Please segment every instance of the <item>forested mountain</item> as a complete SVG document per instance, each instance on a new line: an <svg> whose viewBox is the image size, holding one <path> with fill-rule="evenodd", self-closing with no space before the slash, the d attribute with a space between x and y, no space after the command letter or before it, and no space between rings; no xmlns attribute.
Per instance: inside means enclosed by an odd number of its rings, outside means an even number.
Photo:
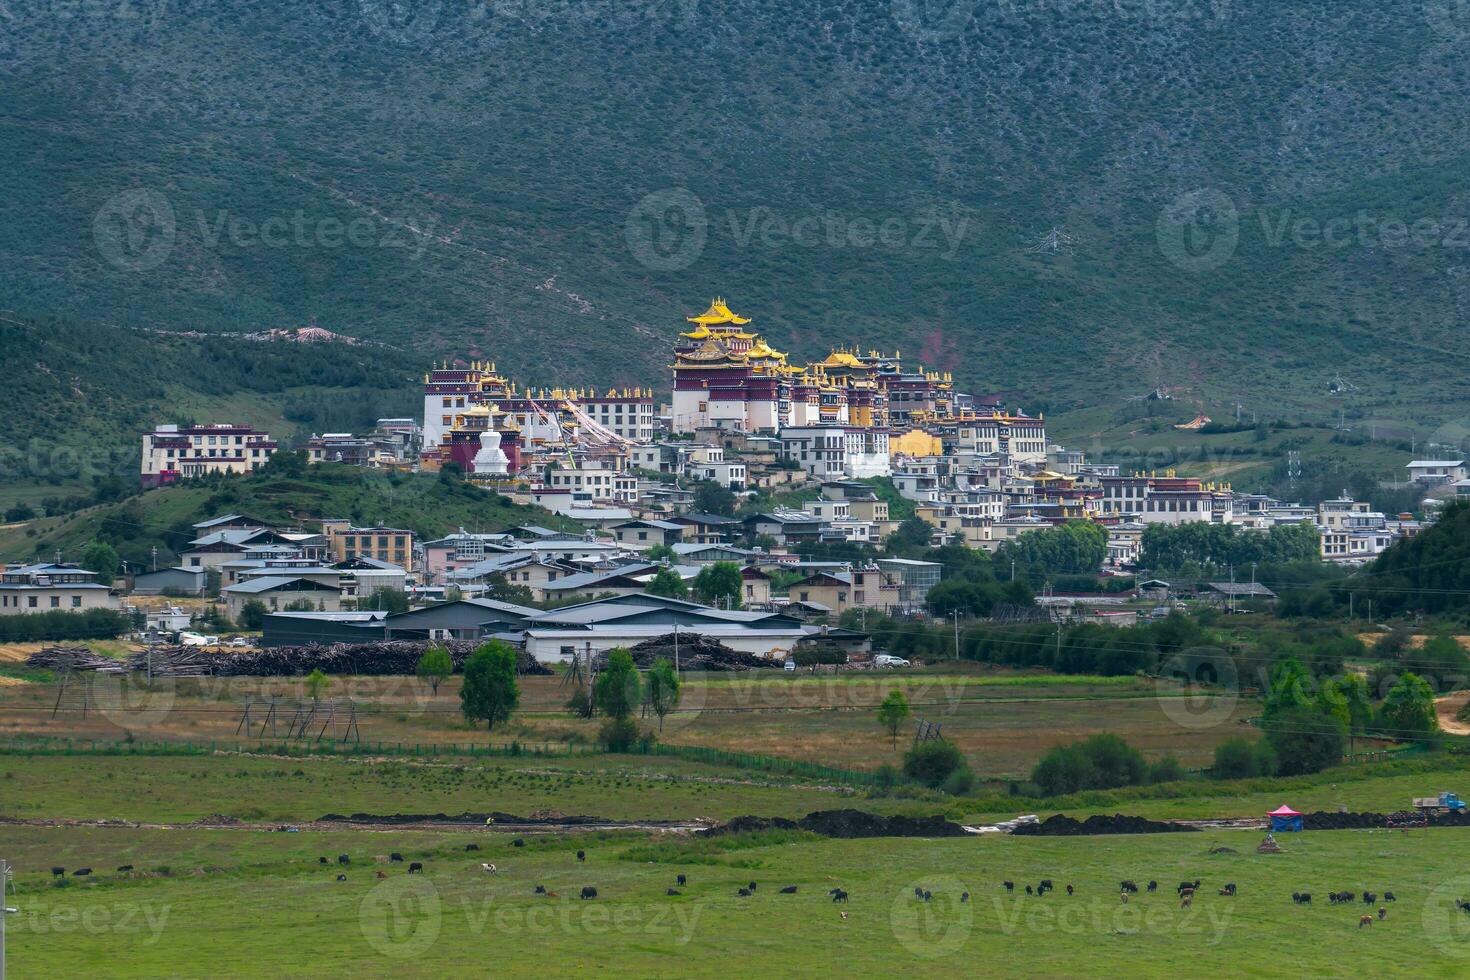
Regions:
<svg viewBox="0 0 1470 980"><path fill-rule="evenodd" d="M13 0L0 13L0 306L80 322L175 330L246 331L305 322L422 352L484 354L528 380L662 381L672 330L719 292L800 359L841 343L894 347L978 391L1012 390L1027 409L1118 403L1164 385L1181 397L1320 418L1410 418L1429 429L1452 421L1467 392L1461 324L1470 301L1470 235L1462 176L1467 156L1470 18L1455 0L1162 0L1148 3L801 0L335 0L230 4L161 0L60 4ZM130 372L119 386L160 383Z"/></svg>

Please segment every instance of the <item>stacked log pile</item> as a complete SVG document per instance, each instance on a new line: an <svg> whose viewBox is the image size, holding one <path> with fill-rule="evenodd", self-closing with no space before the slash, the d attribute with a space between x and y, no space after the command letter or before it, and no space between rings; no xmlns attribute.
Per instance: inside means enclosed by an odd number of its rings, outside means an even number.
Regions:
<svg viewBox="0 0 1470 980"><path fill-rule="evenodd" d="M737 651L712 638L696 633L679 633L678 638L678 662L681 670L702 671L739 671L780 668L780 662ZM664 659L674 662L675 634L671 633L644 641L630 648L636 667L650 668L657 660ZM599 658L600 665L605 666L607 660L605 656Z"/></svg>
<svg viewBox="0 0 1470 980"><path fill-rule="evenodd" d="M319 669L327 675L411 675L430 642L405 640L276 647L222 653L206 652L197 647L163 646L136 652L124 663L97 656L82 648L73 650L47 649L28 658L28 665L57 669L96 670L112 669L149 670L156 676L303 676ZM479 644L467 641L443 641L457 672ZM544 675L552 672L523 651L518 654L518 673L525 675Z"/></svg>
<svg viewBox="0 0 1470 980"><path fill-rule="evenodd" d="M113 671L122 669L124 665L120 661L94 652L86 647L46 647L26 659L26 666L63 672L73 670L94 671L98 670Z"/></svg>

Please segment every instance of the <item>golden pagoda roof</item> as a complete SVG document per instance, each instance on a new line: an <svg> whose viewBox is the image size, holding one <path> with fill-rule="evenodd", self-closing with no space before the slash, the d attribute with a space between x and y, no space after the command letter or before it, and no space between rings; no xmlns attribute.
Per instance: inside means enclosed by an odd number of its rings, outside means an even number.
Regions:
<svg viewBox="0 0 1470 980"><path fill-rule="evenodd" d="M687 318L688 322L699 324L705 326L717 324L727 324L744 325L751 322L750 318L741 317L733 313L722 298L717 297L712 302L709 308L705 313L698 316Z"/></svg>
<svg viewBox="0 0 1470 980"><path fill-rule="evenodd" d="M738 363L743 362L745 355L734 353L722 342L717 338L712 336L707 338L699 348L689 351L676 351L676 359L680 362L710 363L723 361Z"/></svg>
<svg viewBox="0 0 1470 980"><path fill-rule="evenodd" d="M828 367L849 367L858 368L866 366L853 354L847 351L833 350L821 364Z"/></svg>
<svg viewBox="0 0 1470 980"><path fill-rule="evenodd" d="M744 353L749 358L784 360L788 354L772 349L764 339L760 339Z"/></svg>

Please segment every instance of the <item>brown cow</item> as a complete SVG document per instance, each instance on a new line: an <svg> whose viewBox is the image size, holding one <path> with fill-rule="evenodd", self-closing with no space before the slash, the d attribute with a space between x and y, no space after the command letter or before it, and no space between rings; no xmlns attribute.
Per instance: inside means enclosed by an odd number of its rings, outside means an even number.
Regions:
<svg viewBox="0 0 1470 980"><path fill-rule="evenodd" d="M1372 915L1361 915L1359 921L1359 927L1360 929L1365 926L1372 926L1374 920Z"/></svg>

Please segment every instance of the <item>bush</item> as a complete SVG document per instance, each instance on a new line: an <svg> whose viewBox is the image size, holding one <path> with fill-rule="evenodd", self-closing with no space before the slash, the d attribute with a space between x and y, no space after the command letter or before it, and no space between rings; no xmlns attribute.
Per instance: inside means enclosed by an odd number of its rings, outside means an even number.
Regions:
<svg viewBox="0 0 1470 980"><path fill-rule="evenodd" d="M976 780L972 772L967 768L962 768L954 771L944 781L941 788L946 794L958 796L970 793L974 788Z"/></svg>
<svg viewBox="0 0 1470 980"><path fill-rule="evenodd" d="M1147 774L1148 768L1141 754L1116 735L1100 734L1079 743L1059 747L1049 752L1033 770L1032 779L1048 795L1060 795L1087 789L1104 789L1143 783Z"/></svg>
<svg viewBox="0 0 1470 980"><path fill-rule="evenodd" d="M1227 740L1216 747L1212 775L1220 779L1234 779L1273 775L1276 767L1276 757L1270 743L1264 739L1254 740L1238 737Z"/></svg>
<svg viewBox="0 0 1470 980"><path fill-rule="evenodd" d="M907 751L904 756L903 771L905 775L931 788L939 788L955 772L965 767L965 760L959 749L950 742L941 739L923 742Z"/></svg>
<svg viewBox="0 0 1470 980"><path fill-rule="evenodd" d="M92 609L81 612L72 612L58 609L35 613L6 616L0 616L0 642L14 642L85 639L110 639L119 636L129 628L130 618L120 612L108 609Z"/></svg>
<svg viewBox="0 0 1470 980"><path fill-rule="evenodd" d="M1263 720L1262 726L1278 761L1278 770L1281 775L1297 775L1318 772L1341 761L1346 745L1346 726L1338 719L1314 708L1289 708L1274 712Z"/></svg>
<svg viewBox="0 0 1470 980"><path fill-rule="evenodd" d="M890 764L882 764L873 773L875 785L883 789L890 789L898 783L900 776L898 769Z"/></svg>
<svg viewBox="0 0 1470 980"><path fill-rule="evenodd" d="M628 752L639 741L640 735L637 724L630 718L611 718L603 724L599 732L599 742L607 752Z"/></svg>
<svg viewBox="0 0 1470 980"><path fill-rule="evenodd" d="M1152 784L1179 781L1187 778L1187 773L1182 764L1175 755L1169 753L1149 765L1147 772L1147 782Z"/></svg>

